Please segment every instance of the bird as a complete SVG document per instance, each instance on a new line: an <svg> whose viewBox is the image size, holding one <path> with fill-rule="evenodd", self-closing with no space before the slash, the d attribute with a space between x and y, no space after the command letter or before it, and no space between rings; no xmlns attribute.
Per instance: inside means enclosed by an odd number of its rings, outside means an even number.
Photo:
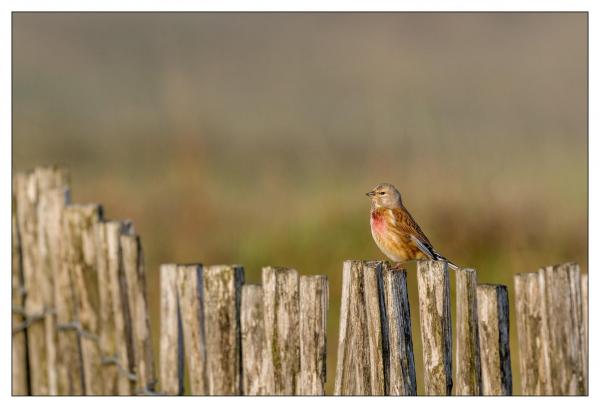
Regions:
<svg viewBox="0 0 600 408"><path fill-rule="evenodd" d="M365 194L371 198L370 224L372 236L379 249L394 262L402 263L415 260L437 260L447 262L448 266L454 270L458 270L458 266L437 252L417 223L403 204L400 192L395 186L389 183L380 183L372 190Z"/></svg>

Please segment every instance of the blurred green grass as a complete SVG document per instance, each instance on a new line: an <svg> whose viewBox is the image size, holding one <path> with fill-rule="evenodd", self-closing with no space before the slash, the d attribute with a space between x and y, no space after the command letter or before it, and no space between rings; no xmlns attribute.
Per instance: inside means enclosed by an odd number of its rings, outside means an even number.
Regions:
<svg viewBox="0 0 600 408"><path fill-rule="evenodd" d="M103 203L109 219L132 218L145 248L153 332L158 346L158 265L166 262L241 263L246 267L246 282L259 283L262 265L294 266L302 274L326 274L330 280L330 304L328 326L328 393L332 391L335 369L342 262L346 259L382 259L371 238L368 221L369 202L363 194L381 180L397 184L407 206L438 250L456 263L476 268L480 282L507 284L513 302L513 274L564 261L577 261L587 273L587 22L585 14L478 13L303 14L101 14L13 14L13 169L20 170L38 165L60 163L72 169L74 200ZM414 266L408 273L419 389L422 393L422 367ZM514 392L520 393L514 313L511 309L511 343Z"/></svg>

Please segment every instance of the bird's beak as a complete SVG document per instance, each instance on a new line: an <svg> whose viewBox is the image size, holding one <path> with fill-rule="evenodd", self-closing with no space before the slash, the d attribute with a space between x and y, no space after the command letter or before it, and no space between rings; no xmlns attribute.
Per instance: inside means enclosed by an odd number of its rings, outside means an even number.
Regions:
<svg viewBox="0 0 600 408"><path fill-rule="evenodd" d="M375 193L374 191L369 191L371 192L366 193L367 196L372 197L376 194Z"/></svg>

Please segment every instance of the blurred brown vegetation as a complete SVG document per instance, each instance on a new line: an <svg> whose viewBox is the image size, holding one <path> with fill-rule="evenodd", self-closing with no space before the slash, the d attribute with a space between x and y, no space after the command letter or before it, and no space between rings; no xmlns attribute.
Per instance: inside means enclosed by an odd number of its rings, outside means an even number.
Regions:
<svg viewBox="0 0 600 408"><path fill-rule="evenodd" d="M246 281L259 282L261 265L283 265L297 268L303 274L327 274L331 283L328 349L328 385L331 392L335 369L342 260L383 258L371 239L368 220L369 204L364 194L377 182L388 181L400 187L404 201L438 250L457 263L478 269L480 281L508 284L512 298L513 274L572 259L587 270L587 15L580 13L422 14L418 13L358 14L201 13L197 14L49 14L13 14L13 170L60 162L72 171L74 200L103 203L109 219L132 218L145 246L154 334L158 333L158 264L167 262L240 263L246 267ZM414 266L409 274L417 370L422 373ZM520 392L514 314L510 315L515 393Z"/></svg>

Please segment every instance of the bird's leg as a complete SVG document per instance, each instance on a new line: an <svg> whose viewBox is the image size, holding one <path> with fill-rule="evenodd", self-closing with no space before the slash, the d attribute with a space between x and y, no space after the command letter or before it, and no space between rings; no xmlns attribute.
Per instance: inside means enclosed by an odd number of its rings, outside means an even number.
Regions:
<svg viewBox="0 0 600 408"><path fill-rule="evenodd" d="M402 262L398 262L394 265L393 269L405 269L405 267L408 262L406 261L400 261Z"/></svg>

